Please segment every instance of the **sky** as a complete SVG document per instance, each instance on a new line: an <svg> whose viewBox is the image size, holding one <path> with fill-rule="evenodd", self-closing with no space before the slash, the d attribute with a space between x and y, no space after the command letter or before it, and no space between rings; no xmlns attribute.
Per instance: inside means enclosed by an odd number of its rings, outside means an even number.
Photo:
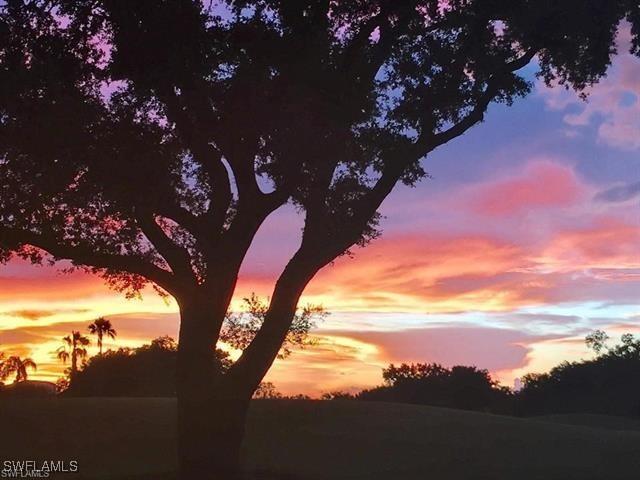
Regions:
<svg viewBox="0 0 640 480"><path fill-rule="evenodd" d="M332 314L312 332L317 344L277 361L267 377L282 393L318 395L335 390L355 391L382 383L382 368L393 362L438 362L448 366L459 364L484 367L503 384L510 386L525 373L545 371L564 360L579 360L593 355L584 347L584 336L595 329L604 329L613 337L640 331L640 60L625 53L626 32L620 34L621 49L606 79L591 90L587 103L563 88L550 89L538 82L530 95L513 106L493 105L481 125L429 155L423 166L432 175L414 188L398 187L383 204L383 237L324 268L307 288L301 303L320 303ZM32 357L39 365L30 378L55 381L65 368L52 353L71 330L84 330L96 316L109 317L118 332L117 340L105 340L105 348L141 345L162 334L177 337L178 317L176 303L146 291L141 299L128 300L107 288L99 278L83 273L64 274L53 267L35 267L18 260L0 267L0 352ZM292 208L284 207L267 219L243 265L233 306L238 309L242 298L253 292L267 298L277 275L299 243L302 220ZM89 353L98 352L94 341Z"/></svg>

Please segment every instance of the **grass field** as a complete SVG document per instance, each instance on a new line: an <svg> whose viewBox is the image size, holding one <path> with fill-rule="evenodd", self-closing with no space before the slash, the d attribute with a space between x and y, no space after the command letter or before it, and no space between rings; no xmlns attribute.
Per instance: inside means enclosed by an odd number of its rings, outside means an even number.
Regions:
<svg viewBox="0 0 640 480"><path fill-rule="evenodd" d="M427 407L395 404L349 402L265 401L254 403L250 417L245 448L246 465L252 472L271 472L250 477L301 480L426 480L494 480L501 479L534 480L627 480L640 478L640 426L636 421L602 416L554 416L535 419L521 419ZM175 401L170 399L56 399L52 400L5 400L0 403L0 460L19 459L79 460L81 474L61 474L50 478L79 479L169 479L176 468L175 449Z"/></svg>

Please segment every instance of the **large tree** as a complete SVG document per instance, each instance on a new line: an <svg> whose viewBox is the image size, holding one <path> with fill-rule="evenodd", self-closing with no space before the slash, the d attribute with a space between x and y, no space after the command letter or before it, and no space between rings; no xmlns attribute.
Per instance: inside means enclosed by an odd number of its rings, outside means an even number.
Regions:
<svg viewBox="0 0 640 480"><path fill-rule="evenodd" d="M319 270L353 247L365 244L378 234L378 208L397 183L412 185L426 175L421 163L429 153L482 121L491 102L508 103L530 91L532 85L519 71L535 59L542 79L581 91L604 75L614 50L616 29L625 18L633 25L634 51L638 53L639 14L637 0L245 0L216 2L188 0L4 0L0 8L0 258L22 257L34 262L62 261L63 267L84 269L103 276L111 286L133 295L149 283L177 300L181 315L178 362L179 459L183 478L232 478L238 470L238 455L249 398L282 348L304 288ZM213 370L209 354L217 342L242 263L258 229L275 209L292 202L305 217L300 245L276 281L261 325L234 366L221 376Z"/></svg>

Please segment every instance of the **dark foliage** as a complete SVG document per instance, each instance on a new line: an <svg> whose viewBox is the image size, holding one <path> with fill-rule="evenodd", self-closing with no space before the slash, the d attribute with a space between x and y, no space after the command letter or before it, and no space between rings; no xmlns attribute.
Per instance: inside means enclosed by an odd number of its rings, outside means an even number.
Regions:
<svg viewBox="0 0 640 480"><path fill-rule="evenodd" d="M327 392L322 394L321 399L324 400L355 400L358 398L357 395L348 392L342 391L333 391Z"/></svg>
<svg viewBox="0 0 640 480"><path fill-rule="evenodd" d="M492 379L487 371L465 366L455 366L449 369L437 364L403 364L396 368L393 364L382 372L386 385L363 391L356 397L361 400L386 401L429 405L468 410L487 411L498 413L511 413L512 395L510 390L500 386Z"/></svg>
<svg viewBox="0 0 640 480"><path fill-rule="evenodd" d="M244 350L249 346L264 323L269 307L269 302L261 299L253 292L249 297L243 298L243 310L239 312L228 312L221 330L219 340L238 350ZM315 339L309 336L310 330L325 319L330 314L320 305L307 304L303 307L296 309L288 333L282 343L278 358L282 359L287 357L292 353L292 349L296 347L302 349L315 344Z"/></svg>
<svg viewBox="0 0 640 480"><path fill-rule="evenodd" d="M147 284L175 297L182 311L178 377L181 478L196 478L202 465L228 479L236 473L245 412L241 411L282 349L304 288L319 270L353 248L378 236L379 207L398 183L413 185L427 174L420 163L430 153L483 121L491 103L510 103L530 92L532 86L520 71L536 57L541 78L581 91L604 75L614 52L615 31L624 19L632 24L633 52L638 54L638 0L415 0L411 1L225 0L5 0L0 7L0 263L16 256L38 264L48 260L102 275L111 286L135 296ZM257 232L275 210L293 203L305 217L299 248L279 275L263 322L235 365L220 379L207 356L218 341L240 269ZM242 399L235 406L227 398Z"/></svg>
<svg viewBox="0 0 640 480"><path fill-rule="evenodd" d="M594 359L577 362L565 362L554 368L547 374L530 374L524 377L524 386L518 395L517 412L524 415L532 415L556 413L574 413L578 412L620 415L640 416L640 340L628 334L623 335L621 343L612 348L605 348L603 344L607 337L600 332L589 336L586 342L596 347L596 352L605 351ZM601 338L600 342L593 345L592 338Z"/></svg>
<svg viewBox="0 0 640 480"><path fill-rule="evenodd" d="M259 400L282 399L283 395L276 389L275 385L271 382L262 382L258 387L254 393L253 398Z"/></svg>
<svg viewBox="0 0 640 480"><path fill-rule="evenodd" d="M177 346L175 341L169 337L165 336L154 339L150 344L134 349L121 348L115 351L110 350L100 355L92 357L76 375L68 386L65 394L72 396L174 396L176 392L176 372ZM229 367L229 360L225 352L218 350L211 353L211 359L217 370L223 370Z"/></svg>
<svg viewBox="0 0 640 480"><path fill-rule="evenodd" d="M4 354L0 352L0 386L8 378L14 376L14 383L18 383L27 381L28 375L28 370L31 369L36 370L38 365L30 358L22 358L16 355L9 356L5 361Z"/></svg>

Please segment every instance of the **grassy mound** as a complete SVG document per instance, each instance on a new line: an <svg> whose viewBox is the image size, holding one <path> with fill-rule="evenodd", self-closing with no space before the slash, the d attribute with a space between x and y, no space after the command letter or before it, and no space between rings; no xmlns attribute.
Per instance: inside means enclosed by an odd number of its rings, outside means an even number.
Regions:
<svg viewBox="0 0 640 480"><path fill-rule="evenodd" d="M378 403L352 402L254 401L248 426L245 453L247 468L255 473L250 478L306 480L418 480L507 479L530 480L610 480L635 478L640 468L640 430L622 428L626 420L601 417L585 426L576 418L521 419L419 406ZM4 400L0 405L0 423L2 430L0 449L2 460L31 459L79 460L80 474L58 475L65 479L168 479L175 470L175 401L171 399L93 399Z"/></svg>

